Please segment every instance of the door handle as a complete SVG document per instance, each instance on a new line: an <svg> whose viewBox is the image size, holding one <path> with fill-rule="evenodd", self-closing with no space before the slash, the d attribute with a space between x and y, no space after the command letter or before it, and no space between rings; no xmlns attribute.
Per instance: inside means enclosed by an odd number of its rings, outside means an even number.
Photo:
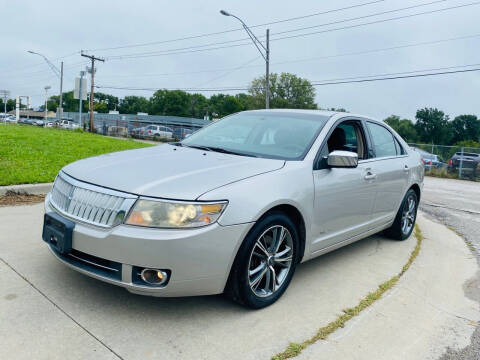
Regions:
<svg viewBox="0 0 480 360"><path fill-rule="evenodd" d="M374 180L377 176L377 175L370 172L368 172L364 177L365 180Z"/></svg>
<svg viewBox="0 0 480 360"><path fill-rule="evenodd" d="M405 165L404 167L404 171L407 172L409 171L409 169L408 165Z"/></svg>

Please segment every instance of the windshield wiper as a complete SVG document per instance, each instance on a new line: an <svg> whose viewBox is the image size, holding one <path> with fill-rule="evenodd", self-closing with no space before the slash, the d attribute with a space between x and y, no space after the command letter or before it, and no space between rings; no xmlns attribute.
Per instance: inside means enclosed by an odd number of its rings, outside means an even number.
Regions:
<svg viewBox="0 0 480 360"><path fill-rule="evenodd" d="M237 155L244 156L253 157L257 157L256 155L243 153L222 148L216 147L209 147L210 151L220 152L221 153Z"/></svg>
<svg viewBox="0 0 480 360"><path fill-rule="evenodd" d="M213 147L197 145L190 145L182 144L182 146L184 146L198 149L203 150L228 154L238 155L240 156L257 157L256 155L243 153L230 150L218 147Z"/></svg>

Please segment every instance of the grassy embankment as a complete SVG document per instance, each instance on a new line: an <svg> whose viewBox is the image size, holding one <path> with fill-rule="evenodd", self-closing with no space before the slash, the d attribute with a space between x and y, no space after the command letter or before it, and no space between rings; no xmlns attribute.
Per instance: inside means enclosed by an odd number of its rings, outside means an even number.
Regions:
<svg viewBox="0 0 480 360"><path fill-rule="evenodd" d="M27 125L0 125L0 185L6 185L30 183L43 183L53 181L56 175L61 168L71 162L84 158L105 153L150 146L151 145L129 140L121 140L83 132L63 130L52 128L43 128Z"/></svg>

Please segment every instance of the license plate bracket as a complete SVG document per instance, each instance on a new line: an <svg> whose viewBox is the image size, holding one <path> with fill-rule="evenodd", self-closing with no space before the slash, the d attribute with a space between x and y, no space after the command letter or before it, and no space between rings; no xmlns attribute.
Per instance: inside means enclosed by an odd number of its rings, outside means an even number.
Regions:
<svg viewBox="0 0 480 360"><path fill-rule="evenodd" d="M42 239L49 244L49 245L62 254L68 254L72 249L72 239L73 231L75 223L61 216L54 212L49 212L44 215L44 222L43 226Z"/></svg>

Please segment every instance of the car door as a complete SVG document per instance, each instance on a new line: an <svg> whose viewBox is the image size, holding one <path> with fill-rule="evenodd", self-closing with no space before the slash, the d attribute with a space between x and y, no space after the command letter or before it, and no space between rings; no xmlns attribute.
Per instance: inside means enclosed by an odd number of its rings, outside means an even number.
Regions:
<svg viewBox="0 0 480 360"><path fill-rule="evenodd" d="M319 251L361 234L370 229L371 215L376 193L376 178L372 176L370 164L364 161L369 158L369 141L362 121L358 120L347 119L339 122L334 125L321 148L313 171L314 189L315 193L314 200L314 216L312 230L313 237L312 246L312 252ZM326 159L331 150L343 150L355 152L359 155L359 165L355 168L329 168ZM329 146L337 127L342 129L345 134L345 144L341 145L341 141Z"/></svg>
<svg viewBox="0 0 480 360"><path fill-rule="evenodd" d="M382 124L375 122L367 121L367 128L370 136L374 154L373 158L368 160L369 165L373 173L376 177L377 187L377 192L372 213L372 218L374 226L380 226L390 222L395 216L399 206L407 189L410 169L408 167L408 156L406 152L390 130Z"/></svg>

